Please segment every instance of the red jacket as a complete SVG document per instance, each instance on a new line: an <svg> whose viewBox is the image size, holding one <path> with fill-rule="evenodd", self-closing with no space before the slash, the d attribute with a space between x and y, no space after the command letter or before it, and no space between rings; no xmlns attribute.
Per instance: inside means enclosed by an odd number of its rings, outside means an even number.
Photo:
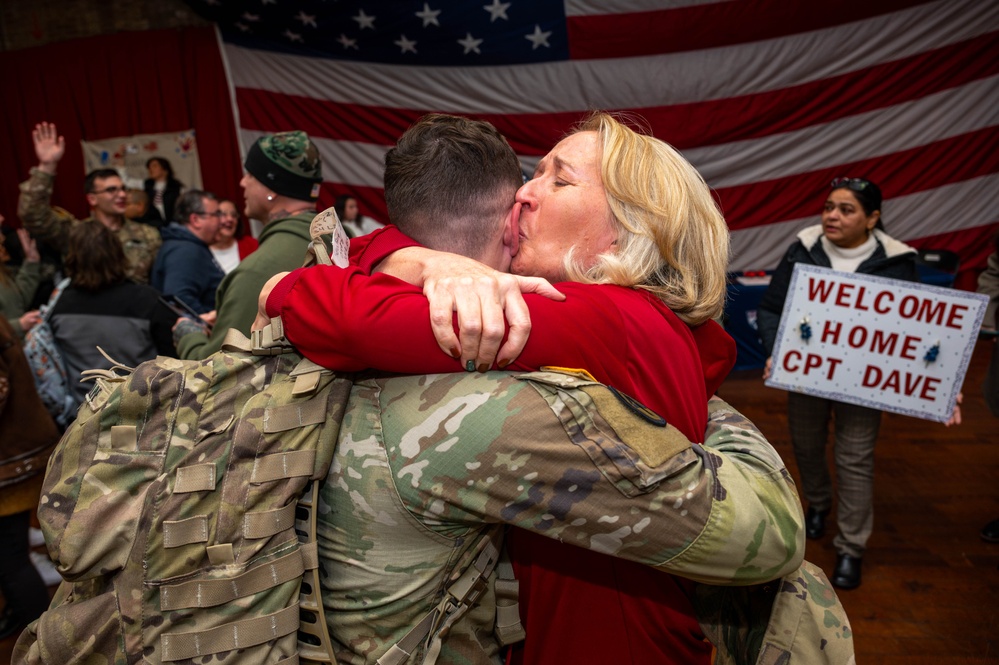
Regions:
<svg viewBox="0 0 999 665"><path fill-rule="evenodd" d="M514 655L514 663L709 663L710 654L688 600L689 582L637 564L567 545L514 529L508 542L521 588L521 614L529 638ZM706 400L719 386L735 362L735 342L713 321L692 329L657 299L644 291L615 286L560 283L556 287L566 295L564 303L525 293L533 330L522 354L508 369L530 371L544 365L584 368L601 381L626 392L667 419L694 442L701 442L706 428ZM295 271L274 288L266 304L270 316L281 315L289 340L308 358L330 368L352 371L368 368L409 373L462 371L461 363L440 351L430 328L428 303L421 290L385 274L367 274L382 258L400 248L417 244L390 225L351 242L351 268L319 267Z"/></svg>

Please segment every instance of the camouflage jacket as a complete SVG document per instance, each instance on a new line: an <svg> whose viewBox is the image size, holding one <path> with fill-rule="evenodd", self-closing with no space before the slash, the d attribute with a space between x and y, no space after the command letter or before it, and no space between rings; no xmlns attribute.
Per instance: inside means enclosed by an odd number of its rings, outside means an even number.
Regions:
<svg viewBox="0 0 999 665"><path fill-rule="evenodd" d="M693 447L676 429L658 426L627 407L606 388L582 378L549 372L518 374L492 372L364 379L354 384L330 472L320 496L317 536L327 623L340 664L373 663L436 606L453 574L466 569L481 535L493 525L509 524L590 549L644 563L678 575L715 584L744 585L773 580L798 568L804 555L803 518L796 490L779 456L749 421L718 399L710 400L706 444ZM439 660L449 663L499 663L499 648L492 634L496 598L489 584L481 600L446 635Z"/></svg>
<svg viewBox="0 0 999 665"><path fill-rule="evenodd" d="M18 214L25 227L35 238L52 246L65 255L68 227L78 221L65 210L53 208L50 204L54 180L54 176L32 167L29 179L21 184L18 205ZM122 243L126 258L128 277L138 283L148 283L151 269L162 241L159 232L148 225L126 219L116 234Z"/></svg>

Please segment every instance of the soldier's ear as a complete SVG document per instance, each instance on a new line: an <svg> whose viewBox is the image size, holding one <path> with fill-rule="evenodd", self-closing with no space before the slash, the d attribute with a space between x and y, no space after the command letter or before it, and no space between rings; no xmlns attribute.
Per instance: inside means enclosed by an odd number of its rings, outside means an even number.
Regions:
<svg viewBox="0 0 999 665"><path fill-rule="evenodd" d="M504 246L511 256L515 256L519 250L519 223L520 203L515 203L506 217L504 222L503 237Z"/></svg>
<svg viewBox="0 0 999 665"><path fill-rule="evenodd" d="M98 199L97 195L92 193L87 193L86 197L89 207L93 208L96 207Z"/></svg>

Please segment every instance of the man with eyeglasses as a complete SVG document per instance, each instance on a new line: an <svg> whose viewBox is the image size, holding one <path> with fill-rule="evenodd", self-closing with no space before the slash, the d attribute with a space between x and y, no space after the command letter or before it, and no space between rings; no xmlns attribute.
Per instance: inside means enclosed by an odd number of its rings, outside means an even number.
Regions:
<svg viewBox="0 0 999 665"><path fill-rule="evenodd" d="M151 285L166 296L175 296L205 319L213 323L217 288L225 274L212 253L209 246L217 234L220 224L219 204L214 194L199 190L188 190L178 200L175 210L175 220L161 230L163 244L158 253L151 275Z"/></svg>
<svg viewBox="0 0 999 665"><path fill-rule="evenodd" d="M65 152L64 138L58 135L56 124L43 122L33 128L32 135L38 166L31 169L29 180L21 183L18 205L18 214L25 228L37 239L65 254L69 227L78 222L67 210L51 206L51 198L57 167ZM137 283L148 283L151 269L162 241L159 232L153 227L130 220L125 215L127 200L127 190L119 174L114 169L97 169L87 174L84 181L84 190L91 212L89 219L97 220L115 233L122 243L127 263L127 276Z"/></svg>

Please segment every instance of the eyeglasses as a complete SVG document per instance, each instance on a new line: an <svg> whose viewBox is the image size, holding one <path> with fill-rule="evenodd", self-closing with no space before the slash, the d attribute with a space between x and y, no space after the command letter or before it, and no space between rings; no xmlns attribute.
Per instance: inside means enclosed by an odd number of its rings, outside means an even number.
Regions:
<svg viewBox="0 0 999 665"><path fill-rule="evenodd" d="M203 216L220 218L223 215L222 211L214 211L216 212L208 213L203 212L199 213L194 213L198 216Z"/></svg>
<svg viewBox="0 0 999 665"><path fill-rule="evenodd" d="M127 186L121 185L123 186L112 186L105 188L101 190L96 190L92 193L97 194L103 194L105 193L110 194L113 196L120 192L127 192L128 190Z"/></svg>
<svg viewBox="0 0 999 665"><path fill-rule="evenodd" d="M856 178L840 177L832 180L830 186L833 189L844 187L855 191L862 192L869 187L872 187L872 183L862 178Z"/></svg>

